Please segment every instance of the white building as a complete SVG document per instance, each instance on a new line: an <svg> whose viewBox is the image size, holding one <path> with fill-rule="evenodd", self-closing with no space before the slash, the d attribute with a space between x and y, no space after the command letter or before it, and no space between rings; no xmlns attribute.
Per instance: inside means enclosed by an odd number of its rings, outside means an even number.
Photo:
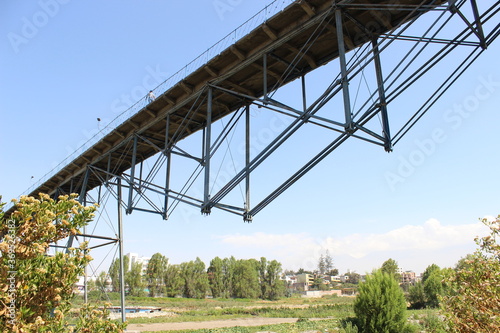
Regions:
<svg viewBox="0 0 500 333"><path fill-rule="evenodd" d="M128 270L130 270L132 266L132 264L137 263L143 264L142 265L142 274L144 275L146 272L149 261L152 258L148 257L138 257L140 256L136 253L129 253L125 255L129 259Z"/></svg>

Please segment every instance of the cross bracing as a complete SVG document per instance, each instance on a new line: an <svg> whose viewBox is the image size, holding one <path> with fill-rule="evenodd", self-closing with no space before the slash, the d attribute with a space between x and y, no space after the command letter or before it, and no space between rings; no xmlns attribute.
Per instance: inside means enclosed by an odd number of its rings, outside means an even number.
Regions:
<svg viewBox="0 0 500 333"><path fill-rule="evenodd" d="M45 192L54 195L77 192L82 194L82 201L99 201L100 189L95 200L86 197L93 189L106 188L120 178L127 191L124 200L127 214L139 210L156 213L166 219L179 202L199 207L202 213L209 214L214 207L240 215L248 221L317 164L348 139L359 139L382 147L388 152L431 107L498 35L497 16L499 3L480 10L475 1L351 1L333 1L309 0L296 1L269 19L169 89L124 122L30 193ZM325 147L281 184L254 205L250 204L250 175L303 126L313 125L338 133ZM223 150L229 136L245 121L246 151L243 164L225 184L216 190L212 187L211 162ZM267 146L254 155L250 154L251 107L268 110L289 118L290 122ZM408 112L404 122L398 123L400 117L391 116L390 106L405 98L406 92L426 79L426 74L444 63L450 69L428 95L421 93L419 105ZM328 73L329 80L323 92L308 100L307 74L322 70L325 64L338 59L337 73ZM171 187L171 173L173 156L189 159L196 164L195 170L180 188ZM298 104L287 97L274 98L290 83L299 80L301 100ZM201 136L198 152L189 152L181 147L182 141L196 134ZM239 204L226 204L224 200L235 188L245 186L243 201ZM358 94L362 79L373 86L360 103ZM202 192L191 196L189 188L201 178ZM143 166L150 157L155 160L149 171ZM163 198L160 203L151 199L152 193ZM213 125L218 122L225 123L217 132ZM158 183L160 172L166 179ZM358 91L352 87L358 82Z"/></svg>
<svg viewBox="0 0 500 333"><path fill-rule="evenodd" d="M249 222L263 209L339 147L354 140L379 146L382 151L390 152L405 135L447 90L496 38L499 32L498 18L499 2L481 7L473 0L451 1L345 1L303 0L294 2L165 91L157 92L158 97L118 126L30 193L44 192L55 195L78 192L83 203L104 202L104 196L115 198L121 215L122 208L129 214L138 211L154 213L167 220L179 205L195 206L205 215L217 208L240 216ZM276 175L277 183L258 197L252 194L264 185L254 179L276 155L285 156L286 174ZM286 146L314 127L322 135L312 138L303 138L302 143L308 148L308 140L321 141L323 145L315 151L307 151L308 160L292 169L295 149ZM259 132L259 115L273 115L280 121L264 144L254 147L251 136ZM78 236L83 239L96 238L106 244L121 241L119 230L113 237L96 236L85 232ZM320 72L324 83L322 91L310 91L308 83L317 79ZM238 155L229 147L237 136L243 147ZM220 164L224 161L231 166L231 172L220 178ZM178 170L178 160L188 161L192 169ZM437 71L439 80L429 80L429 76Z"/></svg>

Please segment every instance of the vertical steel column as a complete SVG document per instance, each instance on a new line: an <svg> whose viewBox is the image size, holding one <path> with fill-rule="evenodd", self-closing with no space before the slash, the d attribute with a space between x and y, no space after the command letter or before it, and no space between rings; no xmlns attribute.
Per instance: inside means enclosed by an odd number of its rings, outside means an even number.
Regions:
<svg viewBox="0 0 500 333"><path fill-rule="evenodd" d="M211 132L212 112L212 108L213 90L211 86L208 89L207 114L206 129L204 143L205 143L204 152L204 165L205 169L204 190L204 202L202 208L202 214L210 214L210 209L209 205L210 197L209 191L210 171L210 165L211 151L210 153L211 145Z"/></svg>
<svg viewBox="0 0 500 333"><path fill-rule="evenodd" d="M142 191L142 185L143 171L143 167L144 161L141 161L140 164L139 176L138 191L140 194Z"/></svg>
<svg viewBox="0 0 500 333"><path fill-rule="evenodd" d="M136 135L134 135L133 148L133 152L131 166L131 171L129 185L129 190L128 203L127 207L126 214L131 214L133 209L133 193L135 178L136 155L137 153L137 141L138 139Z"/></svg>
<svg viewBox="0 0 500 333"><path fill-rule="evenodd" d="M111 170L111 152L108 156L107 169L106 180L105 185L108 186L109 186L109 182Z"/></svg>
<svg viewBox="0 0 500 333"><path fill-rule="evenodd" d="M86 205L86 188L88 183L88 179L90 171L88 166L87 166L82 184L78 201L80 202L80 204ZM70 235L68 239L66 250L66 253L69 253L69 247L70 249L73 245L74 240L75 236L74 235Z"/></svg>
<svg viewBox="0 0 500 333"><path fill-rule="evenodd" d="M86 206L87 202L86 198L87 196L87 187L90 170L88 166L87 166L80 194L79 201L82 205ZM87 280L87 265L85 265L84 270L84 303L88 302ZM68 249L73 246L72 245L74 239L74 235L71 235L68 241ZM86 226L84 226L83 229L83 234L86 234ZM86 242L86 238L85 235L83 241ZM86 253L84 254L87 254L87 250Z"/></svg>
<svg viewBox="0 0 500 333"><path fill-rule="evenodd" d="M246 105L246 117L245 140L245 163L246 175L245 198L245 208L244 221L248 222L252 222L252 216L247 213L250 211L250 172L249 168L250 162L250 105Z"/></svg>
<svg viewBox="0 0 500 333"><path fill-rule="evenodd" d="M263 57L263 96L264 102L266 105L268 91L267 80L267 54L264 54Z"/></svg>
<svg viewBox="0 0 500 333"><path fill-rule="evenodd" d="M483 50L487 48L485 41L484 34L481 22L476 0L471 0L471 4L474 17L477 28L477 33L479 37L480 41L480 44Z"/></svg>
<svg viewBox="0 0 500 333"><path fill-rule="evenodd" d="M304 74L301 78L302 90L303 108L303 112L306 113L307 111L306 93L306 90L305 85L306 87L305 80L305 76Z"/></svg>
<svg viewBox="0 0 500 333"><path fill-rule="evenodd" d="M126 322L125 307L125 289L124 272L123 249L123 231L122 210L121 208L122 196L121 179L122 178L118 177L117 182L117 199L118 205L117 209L118 209L117 213L118 221L118 233L119 255L119 259L120 269L119 273L120 285L120 296L121 312L121 316L122 322Z"/></svg>
<svg viewBox="0 0 500 333"><path fill-rule="evenodd" d="M344 126L347 132L352 132L353 130L351 110L350 101L349 89L348 85L349 85L347 74L347 70L343 32L342 21L342 13L340 9L335 9L336 27L338 44L339 56L341 71L341 81L343 92L344 107L345 117L345 124Z"/></svg>
<svg viewBox="0 0 500 333"><path fill-rule="evenodd" d="M379 102L380 108L382 121L384 142L384 148L386 152L392 151L391 137L390 133L390 129L387 111L387 105L385 95L384 81L383 79L381 63L380 59L380 55L378 47L377 37L372 38L372 44L374 57L374 61L376 73L377 82L378 86L378 91L380 103Z"/></svg>
<svg viewBox="0 0 500 333"><path fill-rule="evenodd" d="M166 171L165 190L164 207L163 214L163 219L166 220L168 219L169 191L170 183L171 161L171 144L169 141L170 118L170 114L167 114L166 121L166 129L165 140L164 153L167 159Z"/></svg>

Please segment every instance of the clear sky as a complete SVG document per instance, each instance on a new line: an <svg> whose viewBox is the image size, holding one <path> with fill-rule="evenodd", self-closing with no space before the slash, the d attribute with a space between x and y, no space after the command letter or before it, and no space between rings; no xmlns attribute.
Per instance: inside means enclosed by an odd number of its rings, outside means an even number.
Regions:
<svg viewBox="0 0 500 333"><path fill-rule="evenodd" d="M198 256L208 264L213 257L259 258L278 259L287 269L315 269L319 255L329 250L340 273L352 270L363 273L378 267L388 258L396 259L402 269L420 273L429 265L452 266L461 258L475 249L474 237L485 233L478 218L498 215L500 211L499 142L498 135L500 92L499 41L491 47L396 146L393 152L388 154L380 147L357 141L347 142L255 217L253 223L244 223L238 216L216 211L209 216L202 216L198 210L180 206L166 222L156 215L136 213L124 217L125 251L147 256L159 251L175 263L194 259ZM128 105L142 96L264 7L270 1L230 0L184 1L83 1L55 0L23 1L5 0L0 3L0 193L5 201L16 197L94 134L102 124L114 118ZM256 175L253 185L256 197L269 190L268 181L290 175L310 151L320 151L312 142L327 141L330 134L305 130ZM323 89L320 84L339 72L336 61L307 78L310 91ZM95 252L94 269L106 269L117 248L110 247ZM283 119L254 109L254 116L264 129L285 123ZM388 108L395 117L413 102L411 96ZM269 141L266 131L255 132L254 145L262 145ZM415 84L416 93L432 81L432 77ZM115 204L110 203L105 214L114 219ZM485 0L480 5L485 6L494 2ZM287 160L284 166L277 163L280 159ZM315 140L309 140L311 134L316 134Z"/></svg>

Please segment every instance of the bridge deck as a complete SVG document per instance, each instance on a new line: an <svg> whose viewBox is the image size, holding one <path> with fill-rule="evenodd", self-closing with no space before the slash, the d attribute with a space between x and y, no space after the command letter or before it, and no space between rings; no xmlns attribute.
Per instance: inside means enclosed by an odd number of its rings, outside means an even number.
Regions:
<svg viewBox="0 0 500 333"><path fill-rule="evenodd" d="M166 116L170 115L169 141L181 125L181 134L175 138L176 142L203 128L206 124L206 101L198 101L196 114L190 113L191 108L209 83L255 97L263 96L263 55L267 54L267 81L270 92L276 84L283 85L337 58L339 54L334 11L331 0L301 0L293 3L226 49L165 92L155 100L123 123L33 191L30 196L41 192L53 194L58 190L66 193L78 191L82 183L87 164L91 164L104 170L110 169L116 175L131 168L131 158L123 158L124 154L130 156L130 139L136 132L147 138L158 147L148 144L139 144L137 148L137 164L165 148ZM370 37L362 27L366 27L376 34L382 34L445 1L423 1L427 4L420 7L422 0L395 1L377 1L356 0L352 1L341 1L336 5L342 9L345 50L350 51L369 41ZM249 103L241 98L215 90L212 121L222 118ZM87 181L89 190L102 184L102 179L92 174ZM313 35L315 41L309 44L306 52L301 52L306 42ZM296 60L294 70L287 74L289 64ZM186 118L191 120L187 123L182 121Z"/></svg>

